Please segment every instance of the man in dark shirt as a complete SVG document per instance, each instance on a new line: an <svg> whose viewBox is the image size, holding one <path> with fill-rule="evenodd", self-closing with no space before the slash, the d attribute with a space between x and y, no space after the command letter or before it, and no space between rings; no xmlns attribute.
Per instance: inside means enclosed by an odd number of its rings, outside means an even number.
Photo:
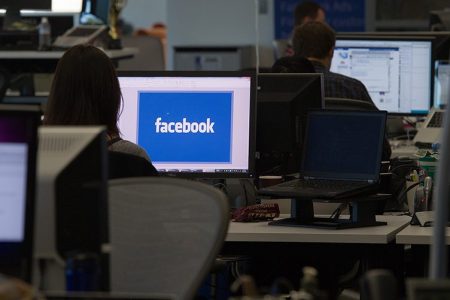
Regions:
<svg viewBox="0 0 450 300"><path fill-rule="evenodd" d="M332 61L336 37L334 30L326 24L321 22L309 22L295 29L293 39L293 48L296 56L304 57L311 61L317 73L324 73L324 85L325 97L345 98L365 101L374 105L366 88L363 83L356 79L329 71Z"/></svg>
<svg viewBox="0 0 450 300"><path fill-rule="evenodd" d="M325 97L342 98L352 99L364 101L369 103L373 106L374 110L378 110L372 100L364 84L358 80L350 77L329 71L333 56L336 37L334 30L326 24L322 22L309 22L296 28L294 32L293 41L293 48L296 57L303 57L308 59L313 65L316 73L323 73L324 77L324 89ZM389 142L385 139L383 147L383 151L382 160L389 160L391 153Z"/></svg>

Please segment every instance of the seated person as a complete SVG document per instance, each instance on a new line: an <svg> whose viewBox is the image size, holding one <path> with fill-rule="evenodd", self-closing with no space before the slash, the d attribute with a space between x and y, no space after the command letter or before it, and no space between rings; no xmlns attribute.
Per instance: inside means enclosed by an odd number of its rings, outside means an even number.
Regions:
<svg viewBox="0 0 450 300"><path fill-rule="evenodd" d="M324 79L324 89L325 97L344 98L365 101L371 104L374 110L378 110L372 100L366 88L362 82L354 78L339 74L330 71L331 64L333 56L336 37L334 30L326 24L322 22L309 22L296 28L294 32L293 44L294 48L295 56L298 60L305 56L312 64L316 73L323 73ZM389 160L391 155L391 149L387 137L384 142L382 160ZM293 73L297 67L288 66Z"/></svg>
<svg viewBox="0 0 450 300"><path fill-rule="evenodd" d="M345 98L366 101L375 106L364 84L358 80L350 77L332 72L330 70L336 39L336 35L333 29L326 24L321 22L309 22L295 29L293 39L293 46L295 55L307 58L313 65L316 72L324 74L324 85L325 97Z"/></svg>
<svg viewBox="0 0 450 300"><path fill-rule="evenodd" d="M317 3L313 1L302 1L297 4L294 11L294 29L297 27L309 22L317 21L326 23L326 14L325 10L322 6ZM293 33L292 35L293 29L289 38L287 47L285 51L285 56L293 56L294 52L292 46L292 39Z"/></svg>
<svg viewBox="0 0 450 300"><path fill-rule="evenodd" d="M277 60L273 65L271 71L274 73L315 73L315 69L312 63L308 59L298 56L286 56L288 57L283 57Z"/></svg>
<svg viewBox="0 0 450 300"><path fill-rule="evenodd" d="M68 50L59 61L55 73L44 118L44 125L103 125L107 127L108 150L126 153L141 157L150 162L150 158L143 148L131 142L121 139L117 124L122 98L119 84L115 69L110 59L98 48L88 45L77 45Z"/></svg>

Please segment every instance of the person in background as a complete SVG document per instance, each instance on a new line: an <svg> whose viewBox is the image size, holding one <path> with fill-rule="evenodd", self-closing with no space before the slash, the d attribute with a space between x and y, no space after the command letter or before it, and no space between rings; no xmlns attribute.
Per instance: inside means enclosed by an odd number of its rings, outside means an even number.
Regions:
<svg viewBox="0 0 450 300"><path fill-rule="evenodd" d="M333 29L323 22L308 22L296 28L294 32L293 41L293 49L296 57L303 57L309 60L312 64L316 73L322 73L324 77L324 89L325 97L344 98L365 101L369 103L373 106L373 110L378 110L371 98L366 88L362 82L356 79L330 71L336 39L336 35ZM389 160L391 153L391 149L386 138L383 148L383 160Z"/></svg>
<svg viewBox="0 0 450 300"><path fill-rule="evenodd" d="M291 56L283 57L277 60L273 65L271 69L271 73L316 73L313 65L308 59L293 55L295 56Z"/></svg>
<svg viewBox="0 0 450 300"><path fill-rule="evenodd" d="M51 88L47 106L44 116L44 125L103 125L107 127L108 150L130 154L150 160L149 156L143 148L131 142L121 139L119 129L117 124L122 100L121 92L118 79L112 62L102 50L90 45L77 45L68 50L58 62Z"/></svg>
<svg viewBox="0 0 450 300"><path fill-rule="evenodd" d="M366 88L362 82L356 79L330 71L331 64L333 56L336 39L336 35L333 29L326 24L321 22L310 22L298 27L294 30L293 43L293 49L296 56L305 57L312 63L316 72L324 74L324 83L325 97L347 98L365 101L370 103L375 107L371 98Z"/></svg>
<svg viewBox="0 0 450 300"><path fill-rule="evenodd" d="M298 4L297 5L294 11L294 28L302 25L308 22L312 22L314 21L326 23L326 15L325 11L322 6L314 2L310 1L305 1Z"/></svg>
<svg viewBox="0 0 450 300"><path fill-rule="evenodd" d="M297 4L294 11L294 28L292 32L294 32L295 28L309 22L321 22L326 23L326 14L324 8L318 4L312 1L304 1ZM291 33L286 50L285 51L285 56L290 56L294 55L293 47L292 41L293 33Z"/></svg>

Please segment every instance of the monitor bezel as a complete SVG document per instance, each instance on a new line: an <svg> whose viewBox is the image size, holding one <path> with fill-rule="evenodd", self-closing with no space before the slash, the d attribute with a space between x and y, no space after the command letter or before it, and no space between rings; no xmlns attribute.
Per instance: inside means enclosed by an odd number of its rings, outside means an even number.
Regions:
<svg viewBox="0 0 450 300"><path fill-rule="evenodd" d="M336 37L336 44L338 40L351 40L362 41L366 40L381 41L395 41L430 42L431 47L430 64L430 76L429 80L430 86L429 92L430 100L428 106L428 111L423 113L403 112L389 112L388 110L388 115L399 116L426 116L430 112L433 107L434 103L434 97L433 93L434 89L434 50L436 39L434 36L426 36L414 35L409 36L389 35L389 33L379 34L381 35L371 34L352 34L346 33L344 34L338 34Z"/></svg>
<svg viewBox="0 0 450 300"><path fill-rule="evenodd" d="M249 141L248 166L247 172L167 172L160 172L161 175L174 177L191 178L253 178L255 174L256 122L256 73L251 71L118 71L117 74L118 78L123 77L250 77L250 92Z"/></svg>
<svg viewBox="0 0 450 300"><path fill-rule="evenodd" d="M271 169L268 174L272 175L280 172L294 173L299 171L300 159L303 149L304 129L300 133L298 129L306 126L307 112L312 109L325 109L324 75L320 73L258 73L257 106L256 141L256 148L257 158L255 162L255 167L258 176L265 175L268 170L264 170L260 168L264 161L264 157L272 156L271 160L276 161L274 157L278 157L280 164L277 169ZM297 94L290 99L288 105L290 108L290 120L292 120L291 126L294 127L281 134L291 133L291 136L287 139L290 145L290 150L283 147L276 147L276 143L270 142L262 146L257 137L261 137L262 130L268 129L259 127L264 125L260 123L261 119L265 119L266 115L259 115L258 111L265 103L269 103L283 106L284 101L280 101L280 98L275 98L268 100L262 100L260 96L269 90L264 89L260 79L271 81L275 83L279 80L290 79L290 81L298 81L304 79L310 79L311 83L302 87L303 89L297 91ZM312 101L301 101L300 95L312 84L318 84L320 85L320 107L310 107L304 110L305 114L303 117L298 114L299 110L297 106L299 105L299 101L306 105L310 105ZM270 151L267 151L267 147L263 146L272 145ZM296 166L288 167L296 163Z"/></svg>
<svg viewBox="0 0 450 300"><path fill-rule="evenodd" d="M3 256L12 253L16 253L13 255L21 255L22 259L26 259L26 266L20 266L21 270L18 271L25 273L19 275L24 276L23 280L30 281L32 275L31 271L34 241L35 195L36 189L37 167L38 128L40 124L41 116L40 106L26 105L0 104L0 117L2 116L23 117L33 123L30 126L34 127L31 133L30 140L28 143L27 164L27 175L25 203L25 211L24 238L22 242L0 242L0 247L4 249L5 253L0 253L0 260L4 259Z"/></svg>

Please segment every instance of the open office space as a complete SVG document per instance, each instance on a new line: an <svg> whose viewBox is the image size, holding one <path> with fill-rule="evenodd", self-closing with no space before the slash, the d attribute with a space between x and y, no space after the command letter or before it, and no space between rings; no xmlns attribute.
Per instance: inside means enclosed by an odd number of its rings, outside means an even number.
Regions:
<svg viewBox="0 0 450 300"><path fill-rule="evenodd" d="M410 299L450 298L447 225L450 166L448 159L450 132L445 116L450 93L450 18L447 1L322 0L314 2L291 0L129 0L1 0L0 13L0 275L0 299L43 297L58 299L225 299L244 296L257 299L269 295L279 299Z"/></svg>

